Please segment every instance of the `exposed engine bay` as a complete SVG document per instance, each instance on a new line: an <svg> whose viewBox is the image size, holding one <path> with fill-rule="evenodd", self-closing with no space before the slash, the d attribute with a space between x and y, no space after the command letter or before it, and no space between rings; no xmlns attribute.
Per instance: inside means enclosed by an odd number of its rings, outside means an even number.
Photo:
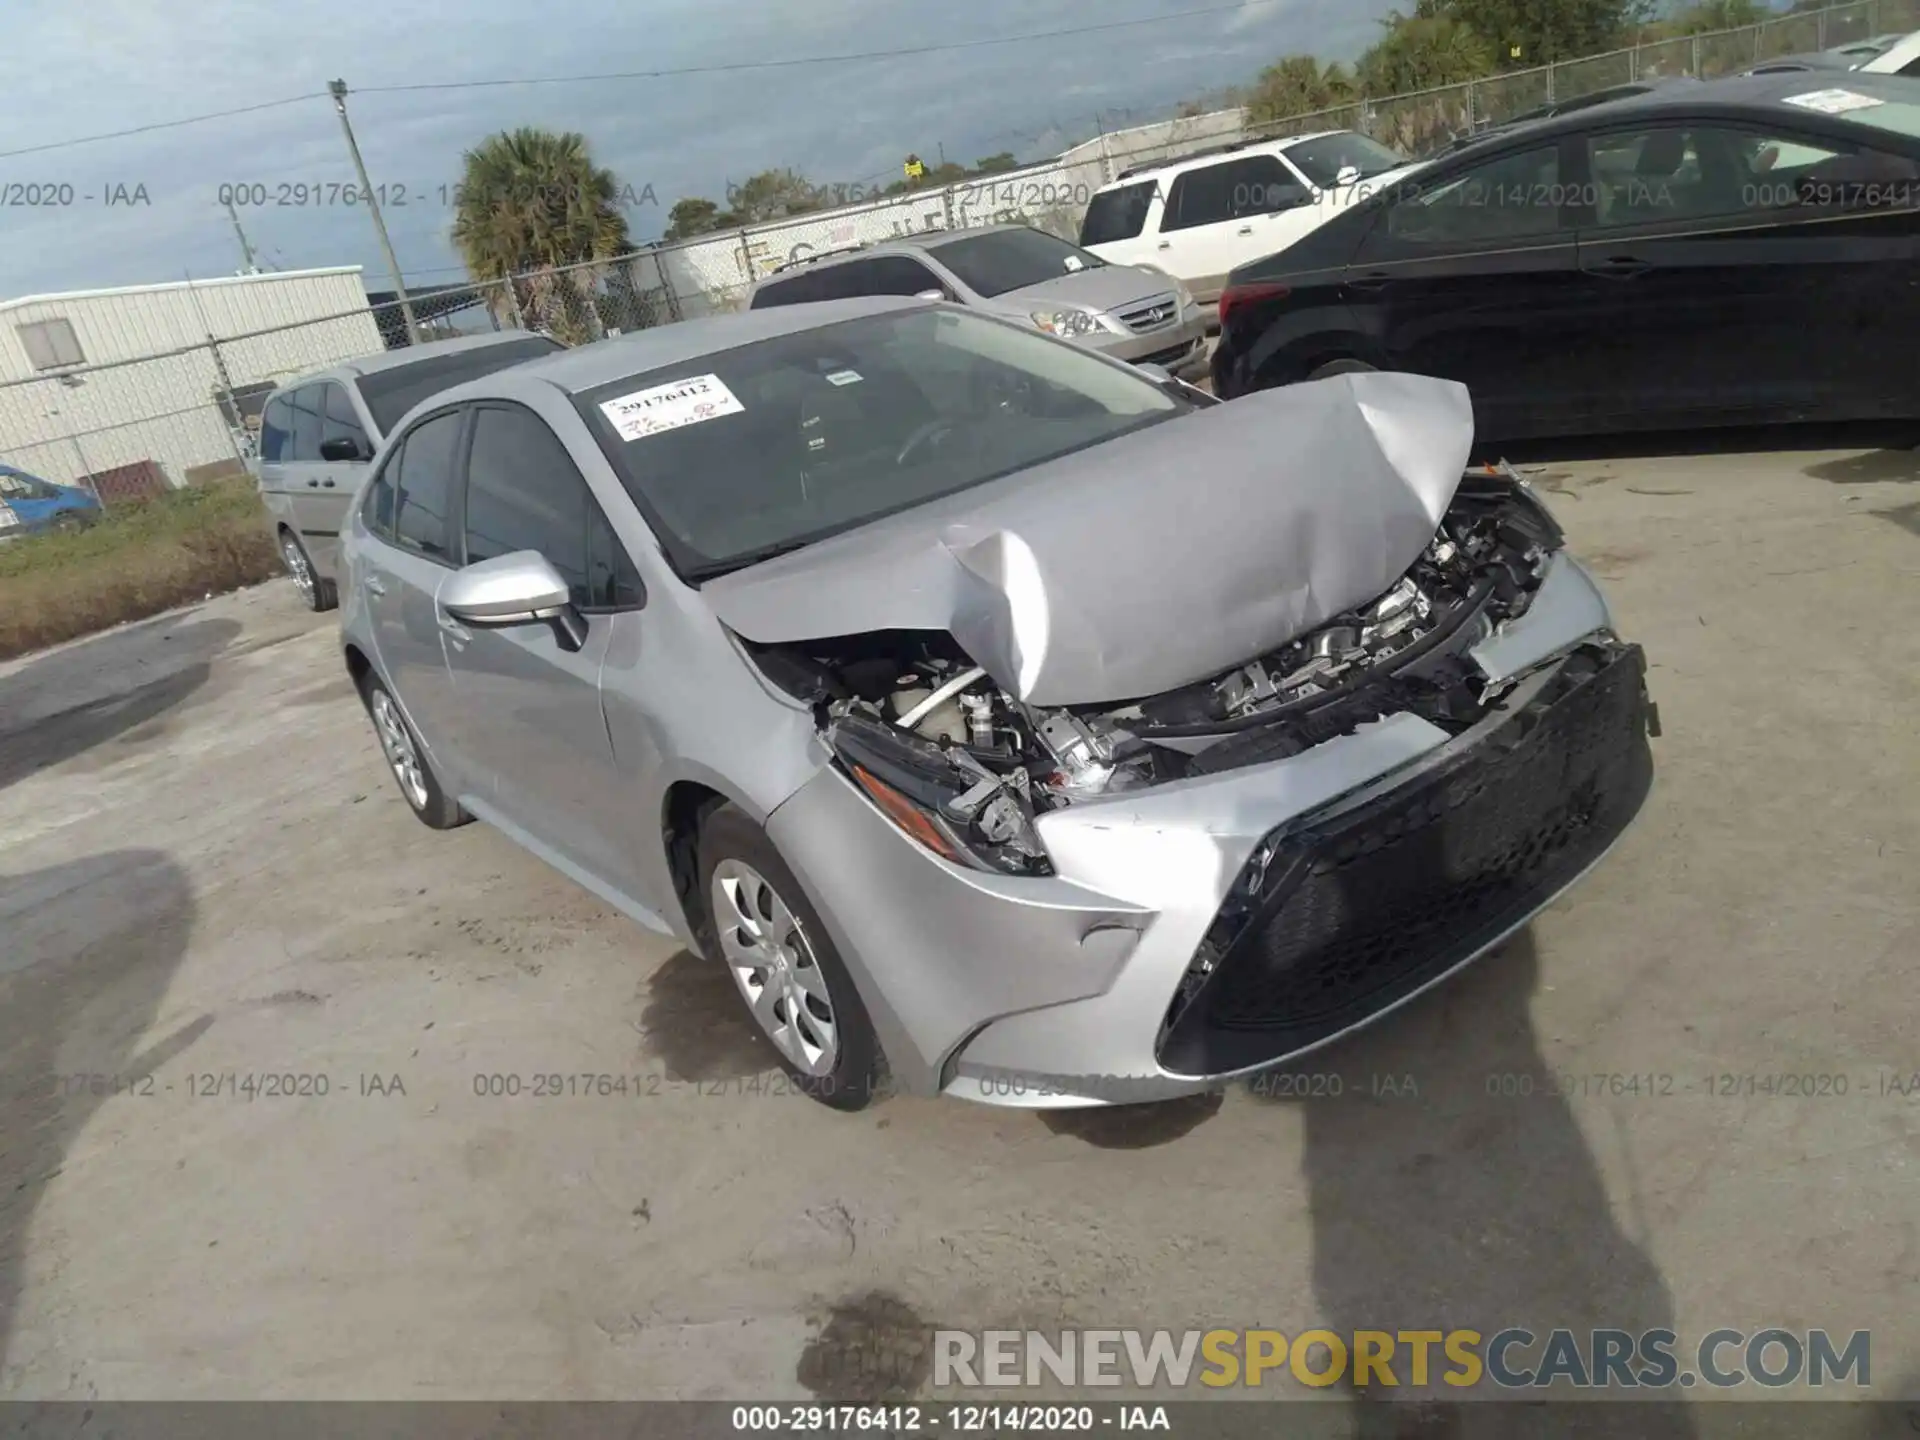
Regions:
<svg viewBox="0 0 1920 1440"><path fill-rule="evenodd" d="M1119 705L1036 707L1012 698L943 633L890 631L798 644L749 647L768 678L813 705L824 738L840 762L887 814L937 852L962 863L1009 873L1044 873L1049 866L1032 824L1036 815L1093 797L1232 770L1293 756L1392 713L1411 712L1454 734L1473 725L1506 687L1487 683L1466 654L1500 625L1525 613L1562 535L1557 525L1510 470L1467 472L1430 544L1396 584L1372 601L1212 680Z"/></svg>

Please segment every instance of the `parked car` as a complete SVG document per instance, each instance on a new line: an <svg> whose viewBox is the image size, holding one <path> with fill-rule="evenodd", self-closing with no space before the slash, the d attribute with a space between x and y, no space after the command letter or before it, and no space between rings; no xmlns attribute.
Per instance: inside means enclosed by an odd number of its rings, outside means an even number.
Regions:
<svg viewBox="0 0 1920 1440"><path fill-rule="evenodd" d="M1869 73L1894 74L1912 77L1920 76L1920 30L1897 38L1877 55L1863 62L1858 68Z"/></svg>
<svg viewBox="0 0 1920 1440"><path fill-rule="evenodd" d="M0 464L0 541L39 532L86 528L94 523L102 513L100 502L93 494L83 489L55 484L8 465Z"/></svg>
<svg viewBox="0 0 1920 1440"><path fill-rule="evenodd" d="M1406 157L1353 131L1332 131L1271 141L1222 146L1162 164L1132 168L1094 194L1081 224L1081 246L1115 264L1152 263L1183 281L1202 304L1212 305L1231 269L1296 241L1410 169Z"/></svg>
<svg viewBox="0 0 1920 1440"><path fill-rule="evenodd" d="M1004 319L921 299L871 298L748 311L649 330L500 371L422 403L387 441L343 535L343 655L407 805L433 828L482 818L627 914L723 967L796 1088L842 1109L863 1106L881 1084L1027 1106L1143 1101L1200 1091L1327 1043L1445 978L1544 907L1607 849L1640 805L1651 775L1642 652L1615 638L1604 601L1535 497L1508 475L1465 471L1473 425L1461 386L1403 375L1355 376L1227 403Z"/></svg>
<svg viewBox="0 0 1920 1440"><path fill-rule="evenodd" d="M1883 66L1878 63L1910 37L1890 33L1817 51L1780 56L1761 61L1743 74L1767 74L1797 71L1877 69L1876 73L1901 73L1901 62Z"/></svg>
<svg viewBox="0 0 1920 1440"><path fill-rule="evenodd" d="M1843 84L1793 75L1737 78L1667 89L1544 122L1461 153L1324 227L1299 245L1235 272L1220 302L1223 332L1211 365L1222 397L1343 371L1393 368L1467 383L1483 438L1818 419L1920 417L1920 385L1911 358L1920 305L1920 92L1908 78L1853 74Z"/></svg>
<svg viewBox="0 0 1920 1440"><path fill-rule="evenodd" d="M435 391L561 348L558 341L521 332L503 332L417 345L341 364L287 381L267 399L262 415L256 478L282 558L306 605L318 612L337 604L337 539L351 500L381 439L410 408Z"/></svg>
<svg viewBox="0 0 1920 1440"><path fill-rule="evenodd" d="M1156 364L1175 371L1203 360L1209 312L1201 309L1187 289L1163 270L1143 265L1115 265L1050 234L1019 224L938 232L804 258L783 268L754 287L750 309L868 296L935 297L1005 317L1129 362Z"/></svg>

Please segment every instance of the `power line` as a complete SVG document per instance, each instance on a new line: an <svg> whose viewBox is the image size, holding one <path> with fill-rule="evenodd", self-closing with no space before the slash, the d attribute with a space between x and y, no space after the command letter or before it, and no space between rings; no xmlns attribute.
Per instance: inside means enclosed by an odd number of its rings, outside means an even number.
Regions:
<svg viewBox="0 0 1920 1440"><path fill-rule="evenodd" d="M156 122L127 129L15 149L0 152L0 158L9 158L132 136L264 111L325 97L325 92L316 92L168 121Z"/></svg>
<svg viewBox="0 0 1920 1440"><path fill-rule="evenodd" d="M1084 35L1179 20L1231 13L1281 3L1285 0L1237 0L1233 3L1197 7L1127 20L1106 22L1051 31L863 52L634 71L558 76L544 76L355 87L356 94L394 93L621 80L634 80L730 73L899 58Z"/></svg>

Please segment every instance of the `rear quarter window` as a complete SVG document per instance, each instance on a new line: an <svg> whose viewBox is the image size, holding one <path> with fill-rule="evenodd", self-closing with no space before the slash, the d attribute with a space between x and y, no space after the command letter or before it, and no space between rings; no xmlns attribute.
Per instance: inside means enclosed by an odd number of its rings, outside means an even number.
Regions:
<svg viewBox="0 0 1920 1440"><path fill-rule="evenodd" d="M1093 196L1082 222L1079 243L1085 247L1137 238L1144 229L1157 181L1148 180L1100 192Z"/></svg>

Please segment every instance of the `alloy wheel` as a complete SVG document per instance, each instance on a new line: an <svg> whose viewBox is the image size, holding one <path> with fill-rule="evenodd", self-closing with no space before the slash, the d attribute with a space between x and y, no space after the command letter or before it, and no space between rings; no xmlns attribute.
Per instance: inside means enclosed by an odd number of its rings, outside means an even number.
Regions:
<svg viewBox="0 0 1920 1440"><path fill-rule="evenodd" d="M314 606L317 591L315 576L304 552L292 535L283 535L281 541L281 551L283 559L301 597L310 607Z"/></svg>
<svg viewBox="0 0 1920 1440"><path fill-rule="evenodd" d="M808 1077L821 1077L832 1073L839 1056L838 1028L825 978L797 916L761 873L740 860L726 859L714 868L709 899L724 958L756 1021L786 1060Z"/></svg>
<svg viewBox="0 0 1920 1440"><path fill-rule="evenodd" d="M411 733L391 696L383 689L375 688L372 694L370 708L381 747L404 795L416 810L424 812L429 802L424 767Z"/></svg>

